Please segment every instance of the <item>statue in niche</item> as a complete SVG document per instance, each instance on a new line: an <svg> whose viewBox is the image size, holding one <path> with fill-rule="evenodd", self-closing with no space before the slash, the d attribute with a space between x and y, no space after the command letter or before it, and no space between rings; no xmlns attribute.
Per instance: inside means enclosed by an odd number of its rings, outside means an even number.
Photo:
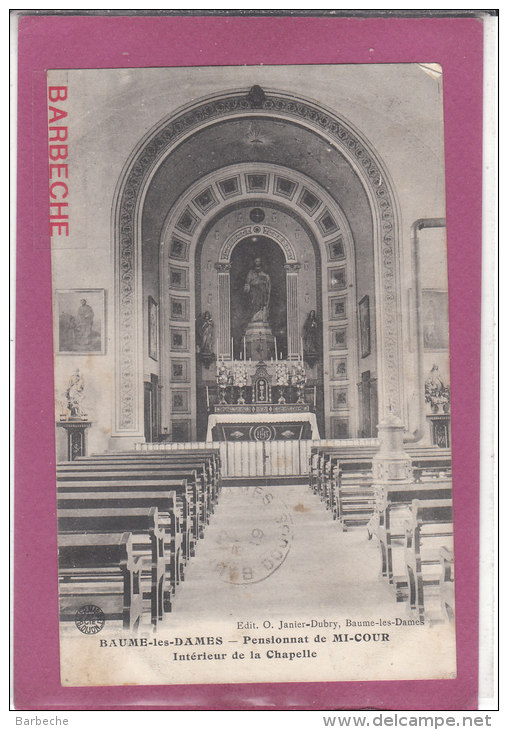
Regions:
<svg viewBox="0 0 508 730"><path fill-rule="evenodd" d="M268 315L271 287L271 283L269 275L263 271L261 258L256 257L254 261L254 266L249 272L244 287L244 292L248 295L249 301L250 323L268 323Z"/></svg>
<svg viewBox="0 0 508 730"><path fill-rule="evenodd" d="M196 320L196 339L201 357L207 368L213 360L215 356L213 351L214 335L214 331L215 327L210 312L208 310Z"/></svg>
<svg viewBox="0 0 508 730"><path fill-rule="evenodd" d="M86 418L86 415L83 411L82 406L82 402L84 395L84 380L78 368L70 378L65 394L67 401L67 405L71 418L78 419Z"/></svg>
<svg viewBox="0 0 508 730"><path fill-rule="evenodd" d="M303 336L304 356L311 366L315 363L319 355L320 322L317 318L315 310L311 310L305 322L303 330Z"/></svg>
<svg viewBox="0 0 508 730"><path fill-rule="evenodd" d="M207 355L214 353L213 352L214 323L208 310L198 319L197 326L197 336L200 353Z"/></svg>

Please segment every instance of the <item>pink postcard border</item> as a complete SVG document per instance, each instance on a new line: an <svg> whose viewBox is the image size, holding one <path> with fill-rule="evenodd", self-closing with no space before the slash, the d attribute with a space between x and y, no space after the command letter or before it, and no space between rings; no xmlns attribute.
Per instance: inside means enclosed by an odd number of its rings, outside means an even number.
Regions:
<svg viewBox="0 0 508 730"><path fill-rule="evenodd" d="M148 17L44 16L26 15L19 22L17 279L14 567L14 692L16 709L322 709L469 710L477 708L478 660L478 607L481 265L483 21L473 18L379 19L300 17ZM458 675L455 680L369 682L65 688L60 685L56 580L55 483L51 290L47 184L47 131L45 71L50 68L121 68L208 65L388 63L437 62L443 67L451 344L452 424L456 558L457 643Z"/></svg>

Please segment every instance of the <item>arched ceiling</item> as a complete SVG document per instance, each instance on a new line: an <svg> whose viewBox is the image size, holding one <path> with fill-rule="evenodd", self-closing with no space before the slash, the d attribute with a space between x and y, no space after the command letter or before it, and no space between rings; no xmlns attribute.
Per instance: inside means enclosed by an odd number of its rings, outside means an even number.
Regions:
<svg viewBox="0 0 508 730"><path fill-rule="evenodd" d="M170 209L187 188L205 175L225 166L244 162L273 163L298 171L310 177L323 187L338 203L348 219L356 245L362 248L361 256L372 256L372 218L366 193L351 165L340 152L316 133L290 121L256 116L219 122L197 132L179 145L160 165L153 178L148 189L143 209L143 255L145 259L156 261L164 221Z"/></svg>

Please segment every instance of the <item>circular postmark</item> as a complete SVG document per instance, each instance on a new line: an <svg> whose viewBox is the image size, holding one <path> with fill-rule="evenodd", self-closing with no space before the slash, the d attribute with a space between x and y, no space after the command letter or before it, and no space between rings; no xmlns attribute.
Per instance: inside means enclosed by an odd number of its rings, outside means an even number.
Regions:
<svg viewBox="0 0 508 730"><path fill-rule="evenodd" d="M75 620L76 627L84 634L96 634L101 631L105 624L105 617L101 608L93 604L83 605L76 613Z"/></svg>
<svg viewBox="0 0 508 730"><path fill-rule="evenodd" d="M220 547L221 559L217 561L215 566L221 580L228 583L242 585L258 583L269 578L283 565L289 553L293 536L293 526L290 511L277 495L275 490L268 487L233 487L228 490L227 498L230 504L231 525L220 531L217 541ZM223 500L227 496L223 493Z"/></svg>

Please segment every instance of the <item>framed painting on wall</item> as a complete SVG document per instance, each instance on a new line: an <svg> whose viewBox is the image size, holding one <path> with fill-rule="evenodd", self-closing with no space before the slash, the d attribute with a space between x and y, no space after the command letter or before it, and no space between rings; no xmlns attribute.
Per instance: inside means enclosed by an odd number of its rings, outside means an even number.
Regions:
<svg viewBox="0 0 508 730"><path fill-rule="evenodd" d="M55 332L57 336L56 354L105 354L105 289L74 289L72 290L55 290L55 315L56 321Z"/></svg>
<svg viewBox="0 0 508 730"><path fill-rule="evenodd" d="M448 293L445 291L425 289L422 292L422 319L423 341L425 351L447 351L449 346L448 302Z"/></svg>
<svg viewBox="0 0 508 730"><path fill-rule="evenodd" d="M358 306L360 327L360 339L361 357L363 358L370 355L371 349L370 311L369 296L365 295L360 301Z"/></svg>
<svg viewBox="0 0 508 730"><path fill-rule="evenodd" d="M156 361L158 360L159 354L159 316L158 305L150 295L148 298L148 349L149 357Z"/></svg>

